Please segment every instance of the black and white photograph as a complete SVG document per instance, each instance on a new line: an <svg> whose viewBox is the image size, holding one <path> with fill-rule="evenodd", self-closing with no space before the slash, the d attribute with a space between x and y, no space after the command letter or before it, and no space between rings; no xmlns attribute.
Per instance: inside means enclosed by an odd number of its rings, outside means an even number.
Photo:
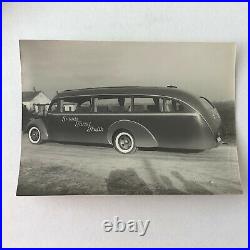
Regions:
<svg viewBox="0 0 250 250"><path fill-rule="evenodd" d="M21 157L17 195L144 195L203 194L242 194L237 154L235 124L235 73L236 45L232 43L186 43L164 42L104 42L20 40L20 47L22 90L22 134Z"/></svg>
<svg viewBox="0 0 250 250"><path fill-rule="evenodd" d="M2 7L2 243L3 248L248 248L248 2L3 2Z"/></svg>

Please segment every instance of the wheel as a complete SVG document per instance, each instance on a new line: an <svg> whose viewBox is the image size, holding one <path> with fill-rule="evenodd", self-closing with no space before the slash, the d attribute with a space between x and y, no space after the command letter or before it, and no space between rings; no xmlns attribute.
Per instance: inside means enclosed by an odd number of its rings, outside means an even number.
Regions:
<svg viewBox="0 0 250 250"><path fill-rule="evenodd" d="M114 146L117 151L123 154L125 154L132 153L136 151L136 147L134 138L130 133L126 132L120 132L115 136L114 141Z"/></svg>
<svg viewBox="0 0 250 250"><path fill-rule="evenodd" d="M40 129L39 128L34 126L35 127L31 127L29 130L28 135L29 139L32 144L38 144L42 143L41 134Z"/></svg>

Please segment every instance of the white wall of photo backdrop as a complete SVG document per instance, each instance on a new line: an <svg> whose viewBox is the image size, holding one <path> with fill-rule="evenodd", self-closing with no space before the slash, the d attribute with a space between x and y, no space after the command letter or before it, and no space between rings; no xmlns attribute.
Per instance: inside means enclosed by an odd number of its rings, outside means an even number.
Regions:
<svg viewBox="0 0 250 250"><path fill-rule="evenodd" d="M3 3L3 10L3 109L3 219L3 247L10 247L194 247L247 247L247 150L248 146L247 137L248 132L247 109L248 97L247 93L248 77L248 7L247 3ZM21 146L21 71L19 51L19 39L63 40L116 41L158 41L237 42L236 80L237 112L237 135L240 169L244 192L244 195L210 196L88 196L15 197L19 167ZM104 233L101 222L106 219L112 220L115 215L124 221L131 219L140 220L152 220L147 233L144 237L134 233Z"/></svg>

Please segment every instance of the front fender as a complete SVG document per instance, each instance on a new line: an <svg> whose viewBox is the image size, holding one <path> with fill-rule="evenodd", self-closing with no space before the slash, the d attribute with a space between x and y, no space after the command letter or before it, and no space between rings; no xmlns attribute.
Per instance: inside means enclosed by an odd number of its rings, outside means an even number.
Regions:
<svg viewBox="0 0 250 250"><path fill-rule="evenodd" d="M28 131L32 126L36 126L40 129L41 135L41 139L44 140L48 140L48 134L46 126L43 120L41 119L32 119L27 125L25 131L28 132Z"/></svg>
<svg viewBox="0 0 250 250"><path fill-rule="evenodd" d="M120 120L115 122L109 127L107 135L107 139L110 144L112 144L113 136L116 132L123 130L131 132L135 139L136 146L141 147L158 147L158 143L153 134L144 126L137 122L129 120Z"/></svg>

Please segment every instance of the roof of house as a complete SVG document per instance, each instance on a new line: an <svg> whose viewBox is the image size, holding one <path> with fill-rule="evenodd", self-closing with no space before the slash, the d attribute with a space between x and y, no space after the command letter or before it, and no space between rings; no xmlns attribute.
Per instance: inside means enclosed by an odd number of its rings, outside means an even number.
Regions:
<svg viewBox="0 0 250 250"><path fill-rule="evenodd" d="M33 99L42 91L23 91L22 94L22 101L25 102L31 101Z"/></svg>

